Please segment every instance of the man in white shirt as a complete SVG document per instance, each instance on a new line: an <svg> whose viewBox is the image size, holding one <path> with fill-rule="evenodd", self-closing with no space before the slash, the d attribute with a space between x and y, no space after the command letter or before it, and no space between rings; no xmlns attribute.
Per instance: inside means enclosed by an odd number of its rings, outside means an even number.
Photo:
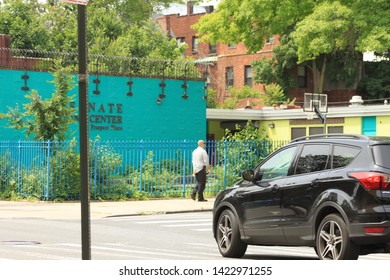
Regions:
<svg viewBox="0 0 390 280"><path fill-rule="evenodd" d="M209 159L207 153L204 148L205 144L204 140L198 140L198 147L194 150L192 154L193 174L196 178L197 183L191 195L192 200L196 200L196 195L198 192L198 201L203 202L208 201L204 199L203 194L206 184L206 176L209 172Z"/></svg>

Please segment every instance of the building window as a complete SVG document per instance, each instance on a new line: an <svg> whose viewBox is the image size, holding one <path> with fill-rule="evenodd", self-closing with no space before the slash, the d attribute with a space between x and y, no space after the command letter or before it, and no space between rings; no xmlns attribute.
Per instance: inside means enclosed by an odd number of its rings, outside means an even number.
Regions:
<svg viewBox="0 0 390 280"><path fill-rule="evenodd" d="M226 89L227 91L229 87L233 87L234 85L234 71L233 67L227 67L226 70L225 75L226 73Z"/></svg>
<svg viewBox="0 0 390 280"><path fill-rule="evenodd" d="M309 130L309 135L324 134L324 127L310 127Z"/></svg>
<svg viewBox="0 0 390 280"><path fill-rule="evenodd" d="M244 77L245 79L244 84L249 87L252 87L253 86L252 73L252 66L245 66L244 73Z"/></svg>
<svg viewBox="0 0 390 280"><path fill-rule="evenodd" d="M198 41L198 37L194 36L192 38L192 52L198 52L198 43L199 45Z"/></svg>
<svg viewBox="0 0 390 280"><path fill-rule="evenodd" d="M328 129L328 133L344 133L343 126L329 126Z"/></svg>
<svg viewBox="0 0 390 280"><path fill-rule="evenodd" d="M228 48L236 48L237 46L237 44L228 44Z"/></svg>
<svg viewBox="0 0 390 280"><path fill-rule="evenodd" d="M209 44L209 53L213 54L217 53L217 48L216 44Z"/></svg>
<svg viewBox="0 0 390 280"><path fill-rule="evenodd" d="M296 128L291 128L291 138L292 140L297 138L306 136L306 128L304 127L300 127Z"/></svg>
<svg viewBox="0 0 390 280"><path fill-rule="evenodd" d="M298 66L297 70L297 74L298 86L301 88L306 88L307 86L307 71L305 66Z"/></svg>
<svg viewBox="0 0 390 280"><path fill-rule="evenodd" d="M177 37L176 39L178 47L179 46L184 43L185 43L185 37Z"/></svg>

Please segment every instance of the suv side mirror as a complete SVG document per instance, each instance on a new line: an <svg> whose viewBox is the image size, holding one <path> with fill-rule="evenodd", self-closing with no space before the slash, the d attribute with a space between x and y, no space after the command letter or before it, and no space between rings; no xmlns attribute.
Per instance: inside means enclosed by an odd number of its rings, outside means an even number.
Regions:
<svg viewBox="0 0 390 280"><path fill-rule="evenodd" d="M252 170L246 170L242 172L242 178L247 181L253 182L254 180L254 171Z"/></svg>

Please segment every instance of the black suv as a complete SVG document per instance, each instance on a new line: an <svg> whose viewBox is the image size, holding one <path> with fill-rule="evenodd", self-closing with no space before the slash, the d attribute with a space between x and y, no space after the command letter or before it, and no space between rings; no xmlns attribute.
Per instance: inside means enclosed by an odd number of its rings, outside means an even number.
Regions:
<svg viewBox="0 0 390 280"><path fill-rule="evenodd" d="M221 254L226 257L242 257L245 253L248 245L313 246L320 259L357 259L361 254L390 252L390 137L369 137L361 135L329 134L298 138L274 152L253 170L247 170L242 173L243 179L230 188L221 191L216 198L213 211L213 232Z"/></svg>

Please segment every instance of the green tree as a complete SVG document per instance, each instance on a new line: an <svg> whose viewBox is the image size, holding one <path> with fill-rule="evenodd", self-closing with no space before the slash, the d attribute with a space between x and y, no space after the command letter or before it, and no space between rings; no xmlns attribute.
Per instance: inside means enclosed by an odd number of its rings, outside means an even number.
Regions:
<svg viewBox="0 0 390 280"><path fill-rule="evenodd" d="M204 41L230 43L243 42L248 48L250 52L255 52L262 48L267 39L276 33L290 42L290 47L281 53L289 54L287 58L293 58L289 52L295 49L296 61L301 64L307 65L313 72L315 90L321 94L325 82L327 67L333 57L345 59L345 64L338 61L339 65L351 69L356 69L356 60L361 59L361 53L367 51L387 52L390 48L390 35L388 31L390 24L390 3L385 0L367 1L359 0L321 1L309 0L223 0L219 5L216 13L206 15L194 26ZM338 75L333 73L333 77L340 77L349 74L352 80L354 75L347 70ZM280 69L289 69L285 63L276 73L281 74ZM291 60L282 60L277 63L287 62ZM338 62L334 59L334 63Z"/></svg>
<svg viewBox="0 0 390 280"><path fill-rule="evenodd" d="M368 62L364 64L365 70L365 75L362 79L360 85L359 83L358 91L366 100L377 99L375 100L381 99L381 103L383 100L382 99L390 98L390 64L389 60L378 62Z"/></svg>
<svg viewBox="0 0 390 280"><path fill-rule="evenodd" d="M3 0L0 4L0 34L9 34L12 39L11 46L15 48L28 49L35 49L39 50L46 49L47 45L47 40L48 34L45 26L40 23L39 19L39 15L42 11L43 5L36 0Z"/></svg>
<svg viewBox="0 0 390 280"><path fill-rule="evenodd" d="M296 76L292 75L292 70L297 64L297 49L296 44L292 41L291 36L287 35L279 37L280 45L274 47L273 52L273 56L269 59L265 58L265 57L261 60L253 62L254 76L254 81L261 84L268 85L274 83L279 84L282 88L284 92L288 92L289 89L297 86L297 81Z"/></svg>
<svg viewBox="0 0 390 280"><path fill-rule="evenodd" d="M233 87L229 87L228 92L228 97L224 99L222 105L220 106L224 109L234 109L239 101L247 98L250 103L250 105L255 106L260 102L258 101L253 101L253 99L258 100L261 96L262 95L259 91L247 86L245 86L240 89L237 89Z"/></svg>
<svg viewBox="0 0 390 280"><path fill-rule="evenodd" d="M287 99L280 85L272 83L264 86L265 92L265 94L261 96L265 105L270 106L283 104L287 102Z"/></svg>
<svg viewBox="0 0 390 280"><path fill-rule="evenodd" d="M222 140L232 140L236 141L236 140L240 141L251 140L264 140L268 139L268 135L265 130L266 129L254 127L255 126L252 121L249 120L243 128L239 125L236 125L236 132L234 133L228 129L226 129L225 134L225 135Z"/></svg>
<svg viewBox="0 0 390 280"><path fill-rule="evenodd" d="M66 133L70 124L74 122L73 117L76 109L70 107L70 102L73 100L74 96L67 96L68 92L74 87L74 82L69 74L61 70L54 71L54 81L55 91L50 98L43 100L36 90L33 90L25 96L30 100L30 103L24 104L24 112L20 112L18 105L14 108L9 108L9 111L5 114L0 114L0 119L7 118L9 122L9 127L17 129L21 129L25 130L28 137L32 135L34 139L40 140L63 141L66 137Z"/></svg>
<svg viewBox="0 0 390 280"><path fill-rule="evenodd" d="M127 33L110 42L103 40L100 42L96 41L95 45L91 49L91 53L102 53L103 49L105 54L117 55L121 56L142 57L157 58L173 60L182 58L182 54L186 50L186 45L178 46L175 39L171 40L166 36L162 32L155 22L147 21L144 25L140 26L133 25L127 32Z"/></svg>
<svg viewBox="0 0 390 280"><path fill-rule="evenodd" d="M140 0L91 0L88 5L87 12L87 28L88 52L92 54L105 54L119 56L151 57L155 58L174 59L180 58L185 50L184 46L177 46L175 40L168 40L156 23L150 21L151 15L160 7L164 7L174 0L152 0L148 1ZM44 2L36 0L4 0L0 7L0 33L9 34L11 39L11 47L16 48L40 50L52 50L70 52L76 52L78 44L77 27L77 5L51 0Z"/></svg>

